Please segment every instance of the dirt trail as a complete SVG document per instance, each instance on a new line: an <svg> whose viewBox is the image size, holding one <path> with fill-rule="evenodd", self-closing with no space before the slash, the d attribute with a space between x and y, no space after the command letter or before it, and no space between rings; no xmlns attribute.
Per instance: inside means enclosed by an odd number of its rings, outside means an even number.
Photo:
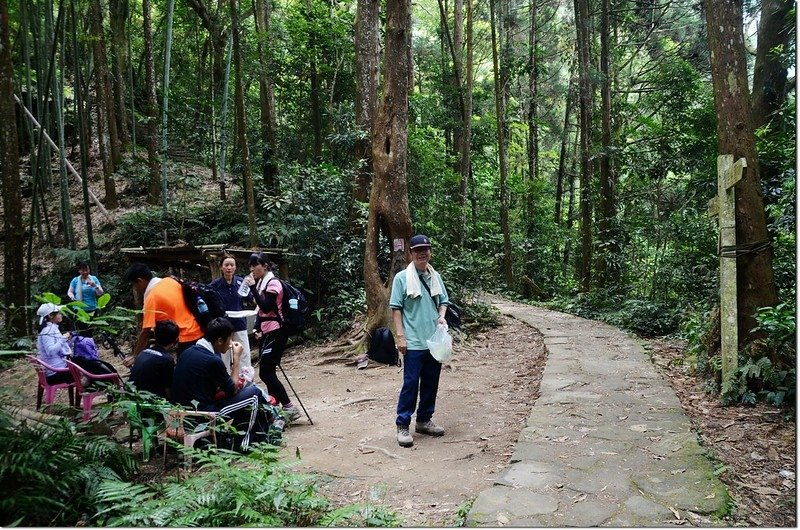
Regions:
<svg viewBox="0 0 800 530"><path fill-rule="evenodd" d="M283 367L313 421L312 426L304 416L286 432L286 461L294 461L298 447L301 458L294 470L304 472L316 472L332 478L325 487L325 493L338 503L378 502L397 511L404 518L404 526L451 526L459 507L490 485L507 463L537 394L544 361L543 341L537 331L510 318L503 317L501 327L456 345L453 360L443 368L434 420L448 430L442 439L415 435L413 448L400 448L396 441L394 424L396 401L402 381L402 369L373 363L365 370L357 370L353 364L318 364L317 349L296 348L285 353Z"/></svg>

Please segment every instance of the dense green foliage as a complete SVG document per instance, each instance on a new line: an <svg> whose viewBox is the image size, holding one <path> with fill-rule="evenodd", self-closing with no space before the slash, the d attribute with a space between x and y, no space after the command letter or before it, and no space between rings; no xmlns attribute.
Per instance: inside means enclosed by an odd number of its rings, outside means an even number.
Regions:
<svg viewBox="0 0 800 530"><path fill-rule="evenodd" d="M476 3L470 178L462 211L456 140L459 125L458 96L436 1L414 3L414 29L411 40L414 68L409 107L407 186L413 231L427 233L434 241L434 264L444 272L456 302L468 308L479 290L492 290L617 324L647 336L675 333L683 320L705 316L718 302L718 259L716 222L707 213L708 200L716 195L716 119L703 14L691 1L679 0L659 9L624 1L613 9L611 144L604 153L594 130L593 162L607 155L612 171L615 213L606 241L598 240L600 189L596 166L590 181L595 259L606 250L613 283L595 285L583 294L576 271L580 250L577 195L576 110L573 103L565 128L564 117L574 69L574 22L571 6L548 1L539 5L538 35L532 51L527 32L531 22L527 3L508 0L501 34L511 36L501 49L501 65L509 80L506 97L509 211L513 280L509 285L501 273L504 255L498 168L497 128L487 4ZM363 255L367 204L353 204L351 194L361 161L355 159L354 143L365 135L355 124L356 83L354 33L356 6L354 1L280 0L271 3L270 27L257 29L250 4L240 6L244 103L255 194L257 232L261 245L288 248L291 280L306 290L312 305L314 332L321 337L339 334L364 310ZM100 274L116 305L130 303L129 290L118 282L126 264L119 260L118 248L173 243L250 245L242 184L242 149L234 141L233 84L208 76L215 68L207 24L189 4L177 2L173 32L166 181L167 207L142 205L141 191L149 185L142 136L137 135L137 157L126 157L115 173L123 205L137 207L114 227L109 222L96 235ZM782 107L756 135L759 158L776 170L763 183L778 294L790 313L795 305L795 95L791 89ZM130 3L131 88L134 119L142 129L145 100L141 1ZM32 270L32 292L63 292L75 261L87 252L53 249L53 270ZM276 150L269 159L260 114L260 81L267 79L274 90ZM28 87L28 61L33 65L31 80L45 75L45 65L24 56L19 45L14 52L17 78ZM220 150L228 157L224 169L227 198L223 202L205 167L219 160ZM530 175L527 152L533 133L526 117L532 104L537 105L536 175ZM231 5L199 1L227 31ZM33 40L40 28L24 29L19 10L11 6L11 32ZM155 72L163 73L165 34L158 25ZM155 24L164 24L165 2L153 2ZM76 141L74 116L67 113L68 143ZM779 50L787 65L793 62L795 48ZM275 172L276 186L266 182L266 161ZM531 100L530 77L538 74L536 101ZM70 66L66 66L65 91L72 93ZM536 71L530 71L528 51L537 57ZM599 104L595 102L594 124L600 125ZM78 53L90 53L81 40Z"/></svg>

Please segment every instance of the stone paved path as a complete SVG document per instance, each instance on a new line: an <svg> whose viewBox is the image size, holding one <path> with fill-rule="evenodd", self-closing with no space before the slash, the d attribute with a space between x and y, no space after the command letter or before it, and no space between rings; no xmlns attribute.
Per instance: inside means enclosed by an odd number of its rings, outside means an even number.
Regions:
<svg viewBox="0 0 800 530"><path fill-rule="evenodd" d="M661 527L677 525L713 526L729 501L725 488L714 476L712 466L702 450L674 392L655 369L637 339L611 326L574 316L497 299L491 300L503 312L538 329L544 336L548 355L541 385L541 393L518 440L510 464L490 488L478 495L467 518L467 526L566 526Z"/></svg>

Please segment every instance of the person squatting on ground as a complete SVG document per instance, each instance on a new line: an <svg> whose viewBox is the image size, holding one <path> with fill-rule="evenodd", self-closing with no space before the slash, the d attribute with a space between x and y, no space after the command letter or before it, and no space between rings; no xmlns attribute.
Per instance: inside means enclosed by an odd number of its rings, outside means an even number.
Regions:
<svg viewBox="0 0 800 530"><path fill-rule="evenodd" d="M433 335L438 325L446 325L445 314L449 301L442 277L430 266L431 246L429 238L423 235L415 235L408 241L413 260L406 269L397 273L394 278L389 302L395 326L395 340L399 353L404 357L403 370L403 384L398 398L396 423L397 429L397 441L401 447L413 446L413 439L409 431L410 422L416 406L415 433L441 437L445 431L431 420L434 413L441 368L441 364L433 358L427 346L427 339ZM419 283L424 281L430 292ZM417 396L420 402L417 408Z"/></svg>
<svg viewBox="0 0 800 530"><path fill-rule="evenodd" d="M172 354L178 343L179 327L171 320L161 320L156 323L153 334L155 342L152 346L141 351L137 357L131 370L129 380L141 391L147 391L166 399L170 399L173 375L175 364Z"/></svg>
<svg viewBox="0 0 800 530"><path fill-rule="evenodd" d="M184 300L182 285L172 278L160 278L154 276L148 266L143 263L138 262L132 264L125 273L124 279L132 284L134 289L143 302L142 326L131 356L126 357L123 363L127 368L134 364L135 358L148 344L157 321L168 320L174 321L179 327L179 341L176 350L178 356L203 336L203 332Z"/></svg>
<svg viewBox="0 0 800 530"><path fill-rule="evenodd" d="M72 300L81 302L85 305L81 308L89 314L94 314L97 308L97 298L103 295L104 291L99 280L96 276L90 274L91 270L88 262L82 261L78 265L78 273L80 274L71 280L67 293L68 297ZM76 328L80 331L82 336L91 337L91 332L87 325L80 322L76 322Z"/></svg>
<svg viewBox="0 0 800 530"><path fill-rule="evenodd" d="M58 326L63 319L60 309L55 303L42 303L36 312L39 319L39 330L37 341L38 358L52 367L60 369L67 369L66 359L72 352L68 341L69 333L62 334ZM69 383L73 381L72 375L68 372L57 372L44 368L46 379L49 385L64 383Z"/></svg>
<svg viewBox="0 0 800 530"><path fill-rule="evenodd" d="M227 319L220 317L212 320L208 325L204 335L196 344L186 349L178 359L174 371L171 392L172 401L190 409L194 408L193 401L197 401L197 410L216 412L222 416L231 418L234 426L240 434L232 437L228 448L246 451L251 443L268 440L269 425L275 418L270 416L262 406L269 405L266 397L260 388L253 384L242 387L241 382L233 380L228 374L220 355L232 348L233 360L233 373L238 373L243 349L241 344L232 341L233 326ZM223 441L222 446L229 445Z"/></svg>
<svg viewBox="0 0 800 530"><path fill-rule="evenodd" d="M242 277L235 274L237 265L234 256L224 256L220 265L222 276L212 281L210 285L220 296L226 311L240 311L244 309L243 300L253 299L249 294L242 298L238 292L244 281ZM240 363L242 369L252 370L252 364L250 354L251 350L248 333L246 318L238 318L226 317L232 324L234 328L233 340L242 344L244 351ZM221 356L227 369L231 370L232 357L229 351ZM232 374L233 377L239 374Z"/></svg>
<svg viewBox="0 0 800 530"><path fill-rule="evenodd" d="M286 346L288 335L282 324L282 316L280 312L283 296L283 289L280 281L278 281L271 269L271 263L264 253L254 253L249 257L250 273L244 280L251 287L250 291L259 309L256 324L256 337L262 336L259 351L259 375L262 381L266 384L268 392L280 403L290 422L297 420L301 415L290 399L283 385L277 377L276 370L280 364L282 355Z"/></svg>

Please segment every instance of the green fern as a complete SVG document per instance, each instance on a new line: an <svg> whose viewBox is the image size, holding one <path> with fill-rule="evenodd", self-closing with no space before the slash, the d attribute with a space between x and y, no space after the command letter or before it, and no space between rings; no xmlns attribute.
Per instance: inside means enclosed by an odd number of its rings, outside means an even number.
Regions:
<svg viewBox="0 0 800 530"><path fill-rule="evenodd" d="M101 481L129 476L135 469L135 462L128 451L109 438L89 434L81 427L77 427L64 419L47 423L40 423L27 420L15 421L9 408L0 405L0 489L3 493L0 503L0 525L49 526L74 526L86 512L94 512L90 499Z"/></svg>
<svg viewBox="0 0 800 530"><path fill-rule="evenodd" d="M97 491L95 497L98 508L92 524L108 526L211 526L312 526L330 509L328 501L315 493L314 480L311 476L288 472L288 466L277 462L278 448L264 444L256 444L247 456L230 451L213 449L203 451L184 449L186 456L194 459L198 464L194 473L182 480L174 477L161 484L147 484L132 486L117 480L106 481Z"/></svg>

